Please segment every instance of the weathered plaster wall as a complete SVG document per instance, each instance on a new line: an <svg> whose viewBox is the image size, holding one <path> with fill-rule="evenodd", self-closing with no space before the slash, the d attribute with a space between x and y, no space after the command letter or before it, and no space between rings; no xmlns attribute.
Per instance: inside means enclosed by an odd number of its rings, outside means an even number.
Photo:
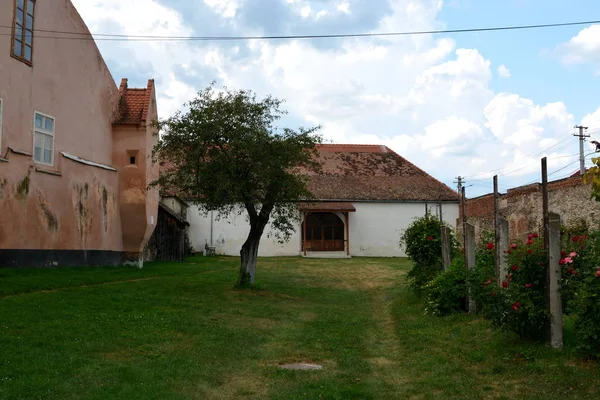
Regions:
<svg viewBox="0 0 600 400"><path fill-rule="evenodd" d="M56 157L63 176L57 176L37 171L29 157L11 154L8 162L0 166L0 173L6 166L10 166L10 174L0 176L0 248L7 249L103 250L121 251L122 247L118 200L118 178L116 172L83 165L62 157Z"/></svg>
<svg viewBox="0 0 600 400"><path fill-rule="evenodd" d="M567 226L583 220L592 228L597 227L600 220L600 204L590 198L592 186L584 184L582 177L573 177L552 182L548 184L549 200L549 211L560 214L562 224ZM542 202L541 185L535 184L509 190L500 196L500 214L509 221L509 233L511 238L522 239L530 232L538 232L542 230ZM493 231L493 195L488 195L466 201L466 211L468 222L474 225L478 236L485 231Z"/></svg>
<svg viewBox="0 0 600 400"><path fill-rule="evenodd" d="M118 99L118 89L93 41L47 40L34 38L33 67L10 57L11 37L7 35L0 37L0 95L3 100L2 137L0 155L9 162L0 162L0 249L63 249L68 250L87 249L113 251L122 251L121 227L118 203L118 173L74 162L61 156L61 151L95 162L110 165L112 161L112 122ZM36 6L35 30L49 29L87 33L87 29L69 0L58 0L53 2L37 1ZM33 130L34 110L55 117L54 166L34 164L31 155L22 155L8 151L9 147L20 152L33 153ZM0 5L0 25L12 26L14 1L2 1ZM53 173L42 173L40 169Z"/></svg>
<svg viewBox="0 0 600 400"><path fill-rule="evenodd" d="M123 248L124 252L137 254L142 252L156 225L158 204L158 189L147 190L149 183L158 177L158 163L151 163L149 152L156 141L157 137L149 133L145 126L136 126L124 125L114 127L113 134L114 141L113 162L119 169L119 181L120 193L119 200L121 211L121 219L123 234ZM135 151L136 163L130 165L130 155Z"/></svg>
<svg viewBox="0 0 600 400"><path fill-rule="evenodd" d="M414 219L425 215L425 203L382 203L352 202L357 211L349 214L350 236L350 255L357 256L399 257L405 256L404 252L399 246L400 234ZM218 254L233 255L238 255L249 231L245 212L240 215L232 214L221 220L213 220L213 243ZM271 231L267 226L260 244L259 251L259 256L296 256L301 254L301 234L299 220L295 232L287 243L280 244L272 237L267 237ZM188 212L189 232L190 239L195 250L199 252L204 250L205 243L210 243L211 216L199 212L197 206L191 206ZM447 203L442 206L443 220L450 225L454 224L458 216L458 203ZM437 214L437 205L429 204L429 213ZM345 221L342 215L338 216Z"/></svg>

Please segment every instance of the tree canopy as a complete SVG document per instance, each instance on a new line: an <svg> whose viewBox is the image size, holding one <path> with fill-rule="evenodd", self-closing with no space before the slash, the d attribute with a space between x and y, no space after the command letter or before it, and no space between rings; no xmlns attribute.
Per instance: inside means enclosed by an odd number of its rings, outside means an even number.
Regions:
<svg viewBox="0 0 600 400"><path fill-rule="evenodd" d="M287 240L294 231L294 223L298 214L296 206L298 200L310 198L306 177L296 172L298 167L319 168L313 160L317 145L322 139L316 132L320 127L292 129L279 127L275 125L286 112L281 108L282 101L269 96L260 101L252 91L242 90L217 89L212 85L197 93L197 97L187 104L187 112L180 111L170 118L156 122L162 134L153 152L153 158L169 166L152 185L159 185L164 190L177 192L190 199L205 211L217 211L221 216L244 209L249 219L250 233L241 250L240 285L253 284L258 245L266 225L270 220L272 230L282 240Z"/></svg>

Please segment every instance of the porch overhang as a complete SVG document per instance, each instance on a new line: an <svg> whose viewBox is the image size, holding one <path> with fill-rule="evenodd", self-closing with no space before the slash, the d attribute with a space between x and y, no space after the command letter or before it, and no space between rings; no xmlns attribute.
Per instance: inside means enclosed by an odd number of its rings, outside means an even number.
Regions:
<svg viewBox="0 0 600 400"><path fill-rule="evenodd" d="M356 210L352 203L348 202L305 202L298 205L299 210L305 212L356 212Z"/></svg>

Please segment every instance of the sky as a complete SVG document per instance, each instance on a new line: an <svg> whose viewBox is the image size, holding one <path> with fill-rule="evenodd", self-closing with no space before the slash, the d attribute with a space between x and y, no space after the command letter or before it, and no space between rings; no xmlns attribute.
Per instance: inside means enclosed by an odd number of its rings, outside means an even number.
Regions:
<svg viewBox="0 0 600 400"><path fill-rule="evenodd" d="M548 157L549 180L560 179L579 170L579 145L574 125L588 125L591 137L584 145L589 167L594 149L588 141L600 138L600 24L543 29L386 37L295 40L193 41L168 42L96 41L115 81L128 77L130 86L145 87L148 78L155 78L160 118L169 117L213 81L228 88L253 90L259 96L272 95L283 100L289 113L280 123L288 128L323 126L320 132L328 143L384 144L454 189L457 175L465 177L468 198L492 192L492 175L498 175L500 191L540 180L540 158ZM202 36L308 35L350 33L395 32L473 28L600 20L600 2L596 0L201 0L71 0L93 33L137 35Z"/></svg>

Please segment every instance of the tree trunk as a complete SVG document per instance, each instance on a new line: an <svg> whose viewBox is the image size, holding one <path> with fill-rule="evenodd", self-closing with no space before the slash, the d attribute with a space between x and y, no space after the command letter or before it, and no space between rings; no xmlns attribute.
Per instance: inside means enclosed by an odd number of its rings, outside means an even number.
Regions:
<svg viewBox="0 0 600 400"><path fill-rule="evenodd" d="M238 283L237 283L239 287L245 287L254 284L255 280L255 276L257 257L260 239L266 224L256 223L257 224L252 224L250 232L247 239L243 245L240 252L241 260Z"/></svg>

